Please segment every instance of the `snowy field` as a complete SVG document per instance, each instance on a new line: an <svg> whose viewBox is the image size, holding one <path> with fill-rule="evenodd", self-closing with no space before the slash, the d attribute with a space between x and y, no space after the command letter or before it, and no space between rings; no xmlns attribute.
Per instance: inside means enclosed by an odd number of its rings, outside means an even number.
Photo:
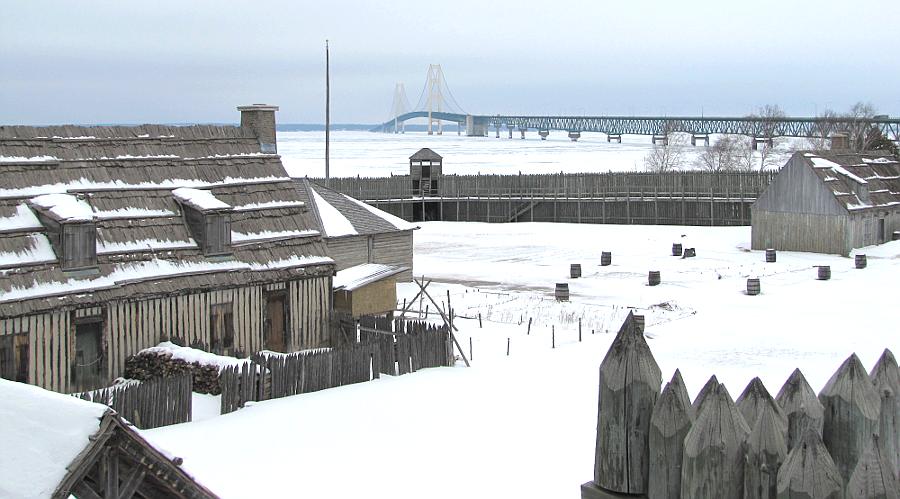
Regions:
<svg viewBox="0 0 900 499"><path fill-rule="evenodd" d="M448 294L458 315L459 339L467 353L472 338L473 367L438 368L325 391L258 403L226 416L209 416L216 399L202 399L203 420L145 432L149 438L184 459L184 467L222 497L365 497L406 498L513 497L546 498L578 497L578 485L592 478L596 420L598 368L618 326L630 308L645 315L648 341L666 380L680 367L692 398L714 373L735 398L754 376L759 376L774 395L795 367L799 367L818 392L843 359L855 351L869 370L885 347L900 351L895 296L900 276L900 241L867 249L869 268L855 270L852 257L779 252L777 263L765 264L762 251L749 251L750 227L729 228L544 224L494 224L430 222L415 233L415 274L435 281L427 289L443 307ZM669 256L673 241L697 249L697 258L685 259ZM567 304L554 301L553 290L556 282L569 282L572 298ZM744 292L746 277L761 278L762 295L748 297ZM814 265L831 265L832 280L818 282ZM652 288L646 285L648 270L660 270L663 284ZM581 263L583 278L568 279L569 263ZM600 267L600 251L612 251L612 266ZM416 293L414 284L403 284L399 295L408 299ZM580 319L583 342L577 341Z"/></svg>
<svg viewBox="0 0 900 499"><path fill-rule="evenodd" d="M644 171L644 157L652 150L650 136L628 135L622 136L622 143L608 143L605 134L585 132L576 143L568 139L565 132L553 131L546 141L541 141L535 131L528 132L522 141L518 132L510 140L504 128L498 140L492 130L489 137L473 137L457 136L454 126L444 130L444 136L428 135L424 132L408 132L404 134L389 134L360 131L336 131L331 134L330 170L333 177L367 176L372 177L409 174L408 158L420 148L428 147L444 157L444 174L516 174L600 172L613 171ZM280 132L278 134L278 149L288 173L294 177L324 177L324 132ZM802 148L803 139L780 139L775 152L779 159L773 163L780 167L789 157L788 148ZM695 168L694 164L703 147L691 147L689 143L683 149L686 168ZM710 141L715 142L718 136L712 136Z"/></svg>

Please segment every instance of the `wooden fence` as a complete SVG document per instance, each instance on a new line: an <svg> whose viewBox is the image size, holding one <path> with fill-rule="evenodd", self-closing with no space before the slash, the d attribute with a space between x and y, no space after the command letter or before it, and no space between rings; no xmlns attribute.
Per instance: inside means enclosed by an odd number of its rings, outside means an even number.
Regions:
<svg viewBox="0 0 900 499"><path fill-rule="evenodd" d="M661 374L634 316L630 313L601 364L597 443L594 480L582 485L582 498L609 496L606 492L639 495L650 498L773 498L777 497L866 498L898 497L900 490L900 406L896 395L900 389L900 369L890 350L886 350L869 375L854 354L841 365L817 397L799 370L795 370L774 399L756 377L735 401L713 375L692 404L678 370L661 391Z"/></svg>
<svg viewBox="0 0 900 499"><path fill-rule="evenodd" d="M410 176L399 176L384 178L332 178L328 184L333 189L368 202L399 217L413 221L470 221L493 222L539 221L581 223L716 225L747 225L750 221L750 207L774 176L774 172L706 172L695 171L662 173L634 172L521 175L446 175L439 178L437 194L423 198L413 196Z"/></svg>
<svg viewBox="0 0 900 499"><path fill-rule="evenodd" d="M130 381L124 384L87 392L74 395L79 398L92 402L100 403L108 406L140 429L148 429L191 421L192 409L192 378L190 374L184 374L144 381Z"/></svg>
<svg viewBox="0 0 900 499"><path fill-rule="evenodd" d="M399 375L410 373L422 368L452 365L453 359L449 334L446 328L415 321L386 322L372 320L359 326L348 343L333 349L321 349L285 354L260 353L251 357L251 362L221 370L219 382L222 390L221 414L232 412L244 406L245 402L272 399L368 381L377 378L380 374Z"/></svg>

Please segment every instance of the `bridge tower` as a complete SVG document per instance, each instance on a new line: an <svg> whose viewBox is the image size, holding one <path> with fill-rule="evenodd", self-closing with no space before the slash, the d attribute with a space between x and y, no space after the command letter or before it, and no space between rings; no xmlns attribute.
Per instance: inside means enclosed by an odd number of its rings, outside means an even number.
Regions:
<svg viewBox="0 0 900 499"><path fill-rule="evenodd" d="M440 64L433 64L429 65L426 86L427 95L426 106L428 114L428 127L427 131L428 135L433 135L433 125L436 120L437 122L438 135L442 135L442 120L431 117L433 112L443 112L443 101L442 90L444 77L442 69Z"/></svg>
<svg viewBox="0 0 900 499"><path fill-rule="evenodd" d="M410 107L406 93L404 84L401 82L396 83L393 99L391 114L393 117L393 133L405 133L405 121L398 122L398 117L408 112Z"/></svg>

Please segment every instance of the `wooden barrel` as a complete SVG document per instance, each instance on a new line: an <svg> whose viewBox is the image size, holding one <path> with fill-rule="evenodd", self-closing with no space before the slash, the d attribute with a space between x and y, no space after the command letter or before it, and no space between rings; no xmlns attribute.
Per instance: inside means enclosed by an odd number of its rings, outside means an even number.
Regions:
<svg viewBox="0 0 900 499"><path fill-rule="evenodd" d="M601 266L607 266L611 265L611 252L607 252L605 251L601 253Z"/></svg>
<svg viewBox="0 0 900 499"><path fill-rule="evenodd" d="M660 284L661 280L659 271L649 271L648 280L648 285L651 286L655 286L659 284Z"/></svg>
<svg viewBox="0 0 900 499"><path fill-rule="evenodd" d="M557 301L569 301L569 290L568 283L556 283L555 292L555 297Z"/></svg>
<svg viewBox="0 0 900 499"><path fill-rule="evenodd" d="M581 277L581 265L579 264L571 264L570 267L570 277L573 278L577 278Z"/></svg>
<svg viewBox="0 0 900 499"><path fill-rule="evenodd" d="M695 248L685 248L683 252L683 258L695 257L696 256L696 252Z"/></svg>
<svg viewBox="0 0 900 499"><path fill-rule="evenodd" d="M824 266L818 266L818 271L817 280L829 280L831 276L830 266L822 265Z"/></svg>
<svg viewBox="0 0 900 499"><path fill-rule="evenodd" d="M748 278L746 285L746 291L747 295L759 295L761 290L760 285L760 280L757 278Z"/></svg>
<svg viewBox="0 0 900 499"><path fill-rule="evenodd" d="M682 254L682 244L680 243L674 243L672 246L672 256L681 256Z"/></svg>
<svg viewBox="0 0 900 499"><path fill-rule="evenodd" d="M892 234L892 240L900 240L900 231L894 231Z"/></svg>
<svg viewBox="0 0 900 499"><path fill-rule="evenodd" d="M776 250L774 249L766 249L765 252L765 261L768 263L772 263L776 262Z"/></svg>
<svg viewBox="0 0 900 499"><path fill-rule="evenodd" d="M865 254L857 254L855 257L855 268L857 269L861 269L866 268L867 264L867 258Z"/></svg>

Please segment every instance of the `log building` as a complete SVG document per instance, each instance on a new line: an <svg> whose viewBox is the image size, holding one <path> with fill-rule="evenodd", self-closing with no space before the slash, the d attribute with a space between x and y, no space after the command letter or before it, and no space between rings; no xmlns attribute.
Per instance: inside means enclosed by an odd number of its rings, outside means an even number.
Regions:
<svg viewBox="0 0 900 499"><path fill-rule="evenodd" d="M751 207L752 249L775 249L848 255L852 249L891 241L894 231L900 231L900 162L894 157L880 152L854 153L847 151L834 150L819 152L796 152Z"/></svg>
<svg viewBox="0 0 900 499"><path fill-rule="evenodd" d="M274 106L241 106L241 126L0 126L0 376L60 392L79 391L102 386L123 373L125 358L166 339L218 353L240 356L262 350L289 351L328 345L331 307L331 280L335 270L314 215L276 153Z"/></svg>

